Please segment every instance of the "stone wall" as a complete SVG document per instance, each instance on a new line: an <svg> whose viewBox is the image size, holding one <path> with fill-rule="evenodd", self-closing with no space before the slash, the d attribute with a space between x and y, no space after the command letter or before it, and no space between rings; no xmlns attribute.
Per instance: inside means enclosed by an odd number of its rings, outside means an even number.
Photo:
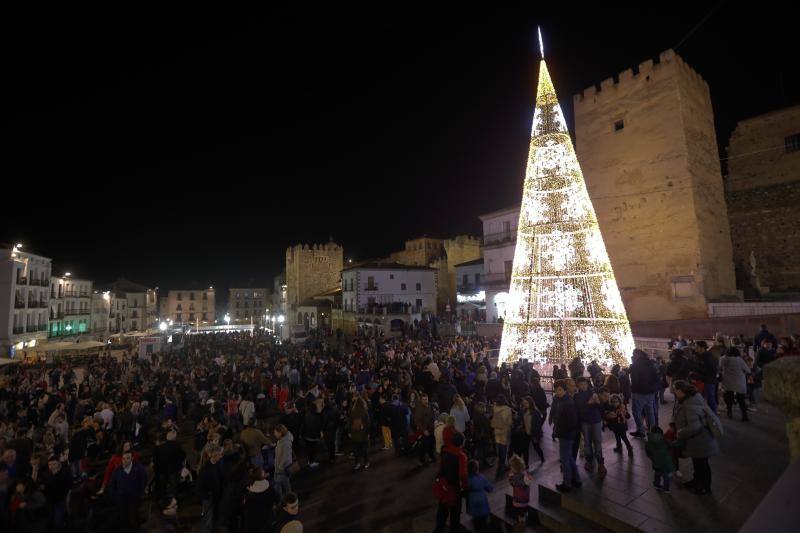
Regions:
<svg viewBox="0 0 800 533"><path fill-rule="evenodd" d="M726 198L731 227L734 260L740 276L740 285L746 283L751 269L750 257L751 251L756 259L756 273L760 285L772 292L800 290L800 211L797 207L800 203L800 151L787 151L785 140L787 136L800 134L800 106L794 106L740 122L732 134L728 151L728 173L725 179Z"/></svg>
<svg viewBox="0 0 800 533"><path fill-rule="evenodd" d="M602 82L599 90L592 86L574 97L577 153L630 320L635 321L699 318L707 316L707 299L735 296L735 282L729 234L708 85L678 56L669 50L660 54L657 64L651 60L641 63L636 72L630 69Z"/></svg>
<svg viewBox="0 0 800 533"><path fill-rule="evenodd" d="M303 244L288 248L286 252L286 268L287 306L293 309L306 299L336 287L340 285L340 276L343 265L343 248L333 242L321 245L317 244L311 245Z"/></svg>

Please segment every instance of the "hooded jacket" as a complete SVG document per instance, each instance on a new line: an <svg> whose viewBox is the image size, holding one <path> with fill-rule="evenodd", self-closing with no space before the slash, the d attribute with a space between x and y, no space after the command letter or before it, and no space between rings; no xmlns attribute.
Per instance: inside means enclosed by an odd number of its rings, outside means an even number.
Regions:
<svg viewBox="0 0 800 533"><path fill-rule="evenodd" d="M704 411L706 404L701 394L696 393L690 396L686 396L683 401L679 402L674 419L677 431L677 442L683 447L683 451L686 456L694 458L703 458L719 454L719 443L707 426Z"/></svg>

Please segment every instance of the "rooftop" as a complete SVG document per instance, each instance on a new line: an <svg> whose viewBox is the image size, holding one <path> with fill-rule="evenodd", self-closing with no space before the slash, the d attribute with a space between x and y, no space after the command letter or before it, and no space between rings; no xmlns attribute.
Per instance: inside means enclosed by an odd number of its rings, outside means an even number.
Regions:
<svg viewBox="0 0 800 533"><path fill-rule="evenodd" d="M411 270L434 271L437 269L425 266L421 266L407 265L395 262L370 262L366 263L363 263L342 269L343 271L356 270Z"/></svg>
<svg viewBox="0 0 800 533"><path fill-rule="evenodd" d="M456 267L463 267L477 265L483 265L484 261L485 260L481 257L474 260L469 261L461 263L454 265Z"/></svg>

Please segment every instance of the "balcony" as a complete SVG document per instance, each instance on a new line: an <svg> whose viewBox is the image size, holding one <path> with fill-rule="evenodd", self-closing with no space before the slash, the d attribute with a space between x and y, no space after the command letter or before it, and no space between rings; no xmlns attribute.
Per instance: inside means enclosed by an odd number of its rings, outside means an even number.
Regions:
<svg viewBox="0 0 800 533"><path fill-rule="evenodd" d="M16 280L16 284L19 285L27 285L28 279L27 277L18 277Z"/></svg>
<svg viewBox="0 0 800 533"><path fill-rule="evenodd" d="M383 316L387 315L410 314L417 314L421 312L421 308L401 302L394 302L396 303L384 304L379 304L364 306L358 308L358 314L373 315Z"/></svg>
<svg viewBox="0 0 800 533"><path fill-rule="evenodd" d="M91 313L89 309L68 309L64 312L64 316L90 315Z"/></svg>
<svg viewBox="0 0 800 533"><path fill-rule="evenodd" d="M14 327L13 330L13 334L20 334L25 332L25 328L23 327Z"/></svg>
<svg viewBox="0 0 800 533"><path fill-rule="evenodd" d="M38 331L47 331L48 329L48 325L46 324L42 324L38 326Z"/></svg>
<svg viewBox="0 0 800 533"><path fill-rule="evenodd" d="M31 278L29 284L33 286L49 286L49 282L44 279L38 279Z"/></svg>
<svg viewBox="0 0 800 533"><path fill-rule="evenodd" d="M26 332L35 332L39 331L38 326L34 325L30 325L26 327Z"/></svg>
<svg viewBox="0 0 800 533"><path fill-rule="evenodd" d="M63 293L64 297L72 297L87 298L91 298L91 295L87 293L72 290L68 290Z"/></svg>
<svg viewBox="0 0 800 533"><path fill-rule="evenodd" d="M373 285L369 285L363 290L368 291L378 291L379 289L377 284L371 284Z"/></svg>
<svg viewBox="0 0 800 533"><path fill-rule="evenodd" d="M481 279L481 283L485 288L492 287L506 287L506 288L510 285L511 275L510 273L490 273L488 274L484 274Z"/></svg>
<svg viewBox="0 0 800 533"><path fill-rule="evenodd" d="M25 308L25 301L20 299L15 299L14 308L17 309L21 309Z"/></svg>
<svg viewBox="0 0 800 533"><path fill-rule="evenodd" d="M49 320L59 320L64 318L64 313L62 312L52 313L51 311Z"/></svg>
<svg viewBox="0 0 800 533"><path fill-rule="evenodd" d="M511 232L504 232L484 235L482 245L484 247L510 244L514 244L516 241L516 231Z"/></svg>
<svg viewBox="0 0 800 533"><path fill-rule="evenodd" d="M481 284L463 284L457 286L457 293L477 293L484 289Z"/></svg>

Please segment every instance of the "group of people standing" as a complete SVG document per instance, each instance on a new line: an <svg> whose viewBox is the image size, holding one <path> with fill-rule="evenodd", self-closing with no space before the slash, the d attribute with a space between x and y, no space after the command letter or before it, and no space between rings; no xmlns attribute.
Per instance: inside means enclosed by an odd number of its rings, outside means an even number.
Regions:
<svg viewBox="0 0 800 533"><path fill-rule="evenodd" d="M270 335L225 334L186 337L173 352L142 359L130 355L106 356L85 369L80 381L68 363L54 369L20 366L5 377L0 395L0 525L14 531L174 531L188 528L178 509L196 507L199 532L301 532L299 497L291 488L301 468L313 477L318 470L348 459L355 475L370 470L371 447L426 464L436 463L434 490L438 506L436 531L458 531L463 502L479 530L485 527L490 513L487 496L497 481L507 480L513 491L512 508L519 521L524 521L535 467L547 460L543 446L545 423L551 426L564 476L558 490L576 490L582 485L576 458L582 449L585 471L605 476L604 428L615 436L614 453L633 455L628 419L634 419L633 437L644 440L655 471L654 484L665 493L682 457L692 459L694 479L682 484L703 495L711 492L710 458L718 453L722 428L715 413L720 386L730 417L735 402L747 421L761 369L777 357L769 335L763 335L751 365L735 345L675 342L669 361L656 360L636 349L630 368L585 366L577 359L544 377L526 360L498 366L492 359L500 340L475 337L440 338L430 335L392 338L356 337L352 339L316 338L303 347L280 345ZM657 416L667 388L676 398L670 423L661 425ZM481 472L495 467L493 482ZM552 382L552 397L542 386Z"/></svg>

